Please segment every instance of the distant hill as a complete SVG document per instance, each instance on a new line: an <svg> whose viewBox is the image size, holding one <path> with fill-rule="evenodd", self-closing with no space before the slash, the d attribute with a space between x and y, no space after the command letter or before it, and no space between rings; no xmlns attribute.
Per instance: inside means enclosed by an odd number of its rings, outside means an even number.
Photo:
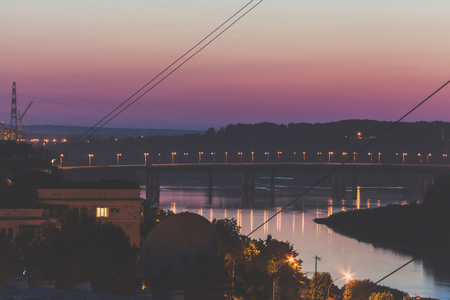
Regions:
<svg viewBox="0 0 450 300"><path fill-rule="evenodd" d="M203 134L203 131L190 130L174 129L152 129L130 128L102 128L96 132L95 135L111 136L112 135L124 135L147 136L153 135L156 136L158 135L167 136L189 134L193 134L198 133ZM65 135L77 135L82 134L87 131L90 127L74 126L66 126L44 125L31 125L22 127L27 136L30 137L38 135Z"/></svg>

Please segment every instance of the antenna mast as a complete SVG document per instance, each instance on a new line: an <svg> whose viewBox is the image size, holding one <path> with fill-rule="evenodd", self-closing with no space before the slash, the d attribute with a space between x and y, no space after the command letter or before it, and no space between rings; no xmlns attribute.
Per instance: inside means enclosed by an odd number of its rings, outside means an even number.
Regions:
<svg viewBox="0 0 450 300"><path fill-rule="evenodd" d="M8 140L16 140L17 138L18 123L17 122L17 109L16 90L16 83L14 82L13 81L12 90L11 112L10 128L9 129L8 136Z"/></svg>

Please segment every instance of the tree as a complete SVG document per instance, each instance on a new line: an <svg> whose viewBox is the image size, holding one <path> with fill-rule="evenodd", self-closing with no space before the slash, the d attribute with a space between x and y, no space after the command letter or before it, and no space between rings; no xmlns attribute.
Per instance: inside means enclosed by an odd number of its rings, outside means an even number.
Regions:
<svg viewBox="0 0 450 300"><path fill-rule="evenodd" d="M321 273L316 273L312 278L310 282L310 292L312 299L317 300L323 300L327 299L328 293L328 291L333 281L331 276L329 272L325 272Z"/></svg>
<svg viewBox="0 0 450 300"><path fill-rule="evenodd" d="M363 279L365 280L352 280L345 284L344 287L344 300L350 300L348 299L357 300L367 300L373 292L376 287L376 286L373 282L368 279Z"/></svg>
<svg viewBox="0 0 450 300"><path fill-rule="evenodd" d="M372 293L370 297L369 296L369 300L395 300L394 296L388 291L383 291L385 292Z"/></svg>
<svg viewBox="0 0 450 300"><path fill-rule="evenodd" d="M83 281L91 281L93 290L99 292L128 294L141 284L137 273L137 248L131 245L128 238L120 227L115 226L110 223L101 223L92 217L82 213L71 211L57 224L48 222L43 225L42 238L35 240L22 250L23 258L22 264L28 270L31 281L37 280L56 279L57 285L62 288L69 288L72 282Z"/></svg>

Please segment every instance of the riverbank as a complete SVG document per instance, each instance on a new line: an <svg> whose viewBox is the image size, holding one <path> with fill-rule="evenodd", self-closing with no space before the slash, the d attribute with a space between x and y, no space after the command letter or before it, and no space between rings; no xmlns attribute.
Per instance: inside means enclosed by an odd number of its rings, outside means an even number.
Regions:
<svg viewBox="0 0 450 300"><path fill-rule="evenodd" d="M325 225L337 233L350 237L362 242L369 243L376 247L387 249L414 257L423 261L424 267L432 272L435 282L448 282L450 275L448 271L450 267L450 234L450 222L447 211L434 209L422 204L410 204L408 205L392 205L371 209L357 210L337 213L326 218L316 218L314 222Z"/></svg>

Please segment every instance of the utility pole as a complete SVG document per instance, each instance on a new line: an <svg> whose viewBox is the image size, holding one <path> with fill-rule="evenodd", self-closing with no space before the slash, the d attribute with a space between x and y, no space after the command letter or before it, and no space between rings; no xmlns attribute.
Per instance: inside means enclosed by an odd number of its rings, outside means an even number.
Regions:
<svg viewBox="0 0 450 300"><path fill-rule="evenodd" d="M317 287L317 282L316 284L317 278L317 262L320 261L321 261L321 257L318 257L316 254L315 259L315 266L314 281L314 285L316 289ZM316 300L316 297L317 293L314 293L315 297L314 295L314 300Z"/></svg>

